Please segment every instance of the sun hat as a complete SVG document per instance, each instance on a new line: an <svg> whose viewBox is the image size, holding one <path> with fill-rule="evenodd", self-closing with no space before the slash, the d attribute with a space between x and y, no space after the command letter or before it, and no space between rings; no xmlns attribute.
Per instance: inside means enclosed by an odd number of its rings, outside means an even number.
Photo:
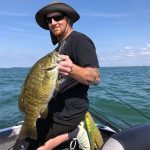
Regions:
<svg viewBox="0 0 150 150"><path fill-rule="evenodd" d="M49 30L48 25L45 20L46 19L46 15L51 12L59 12L65 15L70 19L72 23L76 22L80 17L80 16L72 7L67 4L59 2L55 2L53 3L52 3L44 7L37 12L35 18L38 25L44 29Z"/></svg>

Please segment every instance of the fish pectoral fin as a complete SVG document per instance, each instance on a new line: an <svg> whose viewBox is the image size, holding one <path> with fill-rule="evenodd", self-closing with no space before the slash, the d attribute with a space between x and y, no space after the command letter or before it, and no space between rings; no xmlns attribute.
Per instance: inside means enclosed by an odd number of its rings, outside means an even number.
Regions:
<svg viewBox="0 0 150 150"><path fill-rule="evenodd" d="M33 139L36 140L37 140L37 133L36 126L29 126L23 123L23 124L20 131L19 136L18 138L20 139L18 140L22 140L28 137Z"/></svg>
<svg viewBox="0 0 150 150"><path fill-rule="evenodd" d="M41 118L45 119L48 115L48 107L46 107L42 112L41 110L40 116L41 114Z"/></svg>
<svg viewBox="0 0 150 150"><path fill-rule="evenodd" d="M55 88L58 92L59 88L59 83L57 79L56 82L56 86Z"/></svg>

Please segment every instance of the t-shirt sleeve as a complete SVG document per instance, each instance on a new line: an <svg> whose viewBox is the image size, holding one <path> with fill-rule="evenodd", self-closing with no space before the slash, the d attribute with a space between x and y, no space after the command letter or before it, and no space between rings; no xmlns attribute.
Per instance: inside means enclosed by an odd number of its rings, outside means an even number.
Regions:
<svg viewBox="0 0 150 150"><path fill-rule="evenodd" d="M76 40L75 52L76 54L76 60L79 66L84 67L92 67L99 68L99 64L98 59L96 53L96 49L94 44L91 39L86 36L81 34L81 36L79 36Z"/></svg>

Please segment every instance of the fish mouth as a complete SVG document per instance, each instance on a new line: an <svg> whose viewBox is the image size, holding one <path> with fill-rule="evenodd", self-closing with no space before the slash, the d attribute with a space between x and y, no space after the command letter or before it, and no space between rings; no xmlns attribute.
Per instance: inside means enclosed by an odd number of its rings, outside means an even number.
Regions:
<svg viewBox="0 0 150 150"><path fill-rule="evenodd" d="M55 56L56 54L57 59L56 63L58 63L63 60L63 59L59 53L57 52L55 52Z"/></svg>
<svg viewBox="0 0 150 150"><path fill-rule="evenodd" d="M58 63L63 60L63 59L59 53L58 56L58 62L57 60Z"/></svg>

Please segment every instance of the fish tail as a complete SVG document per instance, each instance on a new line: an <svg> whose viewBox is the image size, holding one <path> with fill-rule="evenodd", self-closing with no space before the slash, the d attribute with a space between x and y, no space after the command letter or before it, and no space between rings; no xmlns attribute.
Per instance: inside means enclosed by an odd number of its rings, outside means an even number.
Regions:
<svg viewBox="0 0 150 150"><path fill-rule="evenodd" d="M20 131L19 136L19 140L20 140L24 139L28 137L32 139L37 140L37 133L36 126L30 126L23 123L23 124Z"/></svg>
<svg viewBox="0 0 150 150"><path fill-rule="evenodd" d="M90 138L91 149L94 150L95 144L97 148L100 149L102 147L103 143L103 139L101 134L95 123L95 122L92 117L90 113L88 112L87 111L85 118L86 122L86 126L88 134Z"/></svg>
<svg viewBox="0 0 150 150"><path fill-rule="evenodd" d="M85 122L86 128L90 142L91 150L94 150L95 144L95 142L94 139L95 141L93 132L94 131L93 128L93 123L91 121L91 116L89 112L87 112L85 116Z"/></svg>
<svg viewBox="0 0 150 150"><path fill-rule="evenodd" d="M95 137L95 143L98 149L99 149L103 146L104 142L101 134L98 128L96 126Z"/></svg>

